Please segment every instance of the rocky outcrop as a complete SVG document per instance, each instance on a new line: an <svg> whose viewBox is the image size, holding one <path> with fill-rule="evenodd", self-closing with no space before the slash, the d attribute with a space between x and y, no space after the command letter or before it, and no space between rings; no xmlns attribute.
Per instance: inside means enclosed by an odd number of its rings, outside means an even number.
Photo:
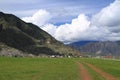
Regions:
<svg viewBox="0 0 120 80"><path fill-rule="evenodd" d="M7 49L7 50L6 52L6 48L2 47L1 49L2 49L1 53L2 55L4 54L14 56L14 55L18 55L22 56L22 53L20 52L32 54L36 56L41 55L39 54L52 55L58 55L65 54L63 55L73 54L73 55L79 52L76 51L74 50L73 49L66 46L62 43L58 41L46 32L41 29L37 26L31 23L27 23L23 21L17 17L11 14L7 14L0 12L0 43L2 43L8 46L8 47L15 48L13 49ZM72 52L69 52L70 51Z"/></svg>

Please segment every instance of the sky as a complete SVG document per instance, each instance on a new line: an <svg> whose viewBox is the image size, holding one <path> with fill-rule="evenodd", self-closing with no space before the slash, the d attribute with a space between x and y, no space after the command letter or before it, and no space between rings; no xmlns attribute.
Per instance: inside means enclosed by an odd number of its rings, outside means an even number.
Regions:
<svg viewBox="0 0 120 80"><path fill-rule="evenodd" d="M39 27L47 32L52 35L56 39L65 43L69 43L86 40L108 41L115 41L120 40L120 9L120 0L18 0L20 1L14 0L9 0L11 1L5 0L0 0L0 11L13 14L17 16L26 22L30 22L39 26Z"/></svg>

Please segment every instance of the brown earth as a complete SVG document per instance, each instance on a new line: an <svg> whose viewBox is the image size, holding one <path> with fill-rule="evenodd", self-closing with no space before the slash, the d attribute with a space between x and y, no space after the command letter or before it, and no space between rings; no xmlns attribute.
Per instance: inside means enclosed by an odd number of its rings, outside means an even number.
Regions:
<svg viewBox="0 0 120 80"><path fill-rule="evenodd" d="M84 65L82 63L78 62L77 63L77 64L79 68L79 75L82 80L93 80L91 76L88 72ZM104 80L118 80L118 79L111 75L105 72L91 64L87 63L83 63L85 64L92 69L98 73L106 79ZM40 74L36 74L38 75L34 75L32 78L32 80L37 80L40 76Z"/></svg>
<svg viewBox="0 0 120 80"><path fill-rule="evenodd" d="M79 66L80 74L80 78L83 80L92 80L92 79L88 72L82 63L77 62L78 66Z"/></svg>
<svg viewBox="0 0 120 80"><path fill-rule="evenodd" d="M107 80L119 80L117 79L113 76L105 72L91 64L87 63L84 63L87 65L91 68L102 76Z"/></svg>

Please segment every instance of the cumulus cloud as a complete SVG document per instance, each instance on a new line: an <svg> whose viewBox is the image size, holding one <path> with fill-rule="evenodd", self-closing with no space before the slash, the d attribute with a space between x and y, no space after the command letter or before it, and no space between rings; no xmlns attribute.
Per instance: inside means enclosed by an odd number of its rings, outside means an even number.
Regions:
<svg viewBox="0 0 120 80"><path fill-rule="evenodd" d="M52 24L47 24L43 27L41 27L41 28L50 34L54 37L55 37L55 33L57 29L57 26L56 26Z"/></svg>
<svg viewBox="0 0 120 80"><path fill-rule="evenodd" d="M51 16L49 12L45 10L41 9L40 10L36 12L31 16L27 17L23 17L22 20L24 21L33 23L39 26L42 26L46 24L47 22L48 24L48 22L51 18Z"/></svg>
<svg viewBox="0 0 120 80"><path fill-rule="evenodd" d="M104 32L105 35L106 34L106 35L107 36L105 36L106 40L120 40L120 35L119 37L120 31L120 16L119 18L120 14L120 9L119 11L120 7L120 0L117 0L115 1L108 6L102 9L98 14L94 15L91 21L91 26L97 26L99 28L105 28L103 29L106 30L108 32L110 33L107 33L107 35L105 32L104 30Z"/></svg>
<svg viewBox="0 0 120 80"><path fill-rule="evenodd" d="M97 27L103 26L107 26L111 27L116 26L120 24L120 16L119 18L120 14L120 9L119 11L120 7L120 0L117 0L113 3L112 3L108 6L104 8L97 14L93 16L91 24L92 23L94 25L99 26Z"/></svg>
<svg viewBox="0 0 120 80"><path fill-rule="evenodd" d="M64 42L64 41L69 42L76 41L80 40L81 36L79 35L83 35L83 31L84 33L89 27L90 22L88 21L87 16L83 15L85 14L80 14L77 18L72 20L71 24L65 24L58 27L55 33L55 38Z"/></svg>
<svg viewBox="0 0 120 80"><path fill-rule="evenodd" d="M101 41L105 40L109 40L113 41L116 40L120 40L120 10L120 1L118 0L116 0L108 6L102 9L101 11L94 15L93 16L90 20L85 14L79 14L78 18L72 19L71 23L68 24L68 23L58 26L52 24L48 22L52 16L51 17L50 13L45 10L40 10L32 16L24 18L22 19L28 22L32 22L37 25L42 26L40 25L45 25L42 27L41 28L46 31L58 40L63 42L65 43L69 43L82 40L101 40Z"/></svg>
<svg viewBox="0 0 120 80"><path fill-rule="evenodd" d="M54 36L56 39L66 43L74 42L80 40L85 38L83 37L86 37L90 34L88 33L83 34L85 33L83 32L87 32L89 28L90 22L89 20L88 22L88 17L83 14L80 14L78 17L72 20L71 24L65 24L58 26L53 25L51 24L45 25L42 29L46 31L50 34Z"/></svg>

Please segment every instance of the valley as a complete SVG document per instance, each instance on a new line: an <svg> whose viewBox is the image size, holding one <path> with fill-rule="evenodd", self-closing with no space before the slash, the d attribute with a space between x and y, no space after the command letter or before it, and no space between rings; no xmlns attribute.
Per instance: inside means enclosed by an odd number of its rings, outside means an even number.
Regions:
<svg viewBox="0 0 120 80"><path fill-rule="evenodd" d="M6 80L10 79L14 80L18 79L16 80L120 80L120 61L110 60L99 59L89 58L17 58L11 57L13 58L7 57L0 57L0 80ZM89 77L87 79L82 76L83 74L85 77ZM81 70L85 70L87 72L85 72ZM82 75L81 73L82 71Z"/></svg>
<svg viewBox="0 0 120 80"><path fill-rule="evenodd" d="M9 0L0 0L0 80L120 80L120 16L120 0Z"/></svg>

